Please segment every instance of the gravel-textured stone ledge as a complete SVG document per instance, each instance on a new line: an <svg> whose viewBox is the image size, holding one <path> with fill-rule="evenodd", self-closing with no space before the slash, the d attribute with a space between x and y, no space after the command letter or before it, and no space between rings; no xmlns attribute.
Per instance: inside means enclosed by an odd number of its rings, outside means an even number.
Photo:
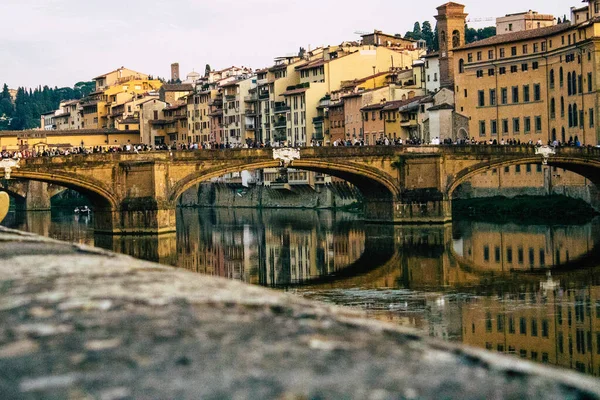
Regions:
<svg viewBox="0 0 600 400"><path fill-rule="evenodd" d="M132 398L155 399L398 399L476 399L514 398L555 399L600 398L600 381L571 372L555 370L485 352L432 341L397 327L362 319L360 314L237 282L201 276L94 249L57 242L0 228L0 398L5 399L125 399Z"/></svg>

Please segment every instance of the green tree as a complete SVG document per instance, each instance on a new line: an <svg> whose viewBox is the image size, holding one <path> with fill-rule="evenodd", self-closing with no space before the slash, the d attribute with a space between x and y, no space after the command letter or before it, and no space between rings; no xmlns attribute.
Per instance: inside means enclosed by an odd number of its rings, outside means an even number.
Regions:
<svg viewBox="0 0 600 400"><path fill-rule="evenodd" d="M422 39L426 41L427 48L431 49L433 46L433 36L434 34L431 25L432 24L428 21L424 21L422 25L421 35Z"/></svg>
<svg viewBox="0 0 600 400"><path fill-rule="evenodd" d="M439 46L438 27L436 23L434 31L432 43L431 50L435 52L435 51L439 51Z"/></svg>

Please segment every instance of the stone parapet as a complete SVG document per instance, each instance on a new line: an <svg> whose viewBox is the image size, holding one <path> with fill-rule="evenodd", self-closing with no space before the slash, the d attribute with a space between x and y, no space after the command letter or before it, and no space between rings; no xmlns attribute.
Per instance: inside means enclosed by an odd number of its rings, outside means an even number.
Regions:
<svg viewBox="0 0 600 400"><path fill-rule="evenodd" d="M600 398L600 381L572 372L551 369L483 351L433 341L396 326L362 319L360 313L312 302L290 295L232 281L198 275L133 259L100 250L63 243L0 228L0 390L3 398L94 398L113 399L136 398L234 398L238 399L355 398L359 399L424 398Z"/></svg>

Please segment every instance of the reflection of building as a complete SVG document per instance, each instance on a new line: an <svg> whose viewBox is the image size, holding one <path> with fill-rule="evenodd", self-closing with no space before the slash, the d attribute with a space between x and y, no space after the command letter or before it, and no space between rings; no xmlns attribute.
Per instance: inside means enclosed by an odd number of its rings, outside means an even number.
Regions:
<svg viewBox="0 0 600 400"><path fill-rule="evenodd" d="M355 262L364 253L365 243L365 234L364 230L350 229L335 233L334 226L329 218L320 218L316 213L288 210L284 217L275 211L264 211L260 214L253 210L232 210L224 209L215 211L201 211L201 219L192 217L197 211L178 219L178 223L184 225L178 230L177 247L177 266L191 271L269 286L286 284L305 281L315 277L330 274ZM307 213L313 217L307 221Z"/></svg>
<svg viewBox="0 0 600 400"><path fill-rule="evenodd" d="M532 292L515 295L506 295L500 300L494 298L484 299L463 307L463 343L505 353L517 355L523 358L573 369L596 376L600 376L600 286L593 286L584 290L569 290L565 292L561 290Z"/></svg>
<svg viewBox="0 0 600 400"><path fill-rule="evenodd" d="M593 237L593 229L592 225L572 227L559 226L555 227L537 226L526 227L513 225L504 225L500 231L497 225L482 223L472 223L462 229L463 234L460 241L455 242L454 250L459 257L482 271L497 271L508 272L514 270L530 270L551 267L567 263L588 254L592 249L595 243L589 239Z"/></svg>

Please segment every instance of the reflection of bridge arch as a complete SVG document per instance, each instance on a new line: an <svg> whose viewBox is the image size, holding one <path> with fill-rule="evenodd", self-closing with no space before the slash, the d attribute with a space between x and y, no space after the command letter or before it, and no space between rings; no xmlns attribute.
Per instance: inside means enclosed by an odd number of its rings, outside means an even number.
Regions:
<svg viewBox="0 0 600 400"><path fill-rule="evenodd" d="M508 160L487 160L469 167L457 173L453 180L449 181L447 192L450 199L454 191L462 184L482 173L496 169L516 165L537 164L541 164L541 160L540 156L527 156L527 157L507 159ZM600 160L596 159L584 159L573 157L556 155L550 158L548 165L552 167L562 168L580 175L588 179L596 185L600 185Z"/></svg>
<svg viewBox="0 0 600 400"><path fill-rule="evenodd" d="M12 177L16 179L20 179L36 181L52 184L57 184L74 190L87 196L97 209L114 210L118 210L118 202L109 189L105 188L103 184L99 182L95 182L88 178L85 179L76 175L73 175L27 171L22 171L17 169L12 172Z"/></svg>
<svg viewBox="0 0 600 400"><path fill-rule="evenodd" d="M384 172L374 167L354 164L350 161L345 163L314 160L295 160L291 168L327 174L344 180L356 186L367 201L371 199L379 201L386 200L390 203L400 195L400 189L395 179ZM220 166L196 172L179 181L173 188L169 197L171 202L176 203L177 199L186 191L197 184L231 173L238 172L242 170L253 170L279 167L279 160L254 162L232 166Z"/></svg>

